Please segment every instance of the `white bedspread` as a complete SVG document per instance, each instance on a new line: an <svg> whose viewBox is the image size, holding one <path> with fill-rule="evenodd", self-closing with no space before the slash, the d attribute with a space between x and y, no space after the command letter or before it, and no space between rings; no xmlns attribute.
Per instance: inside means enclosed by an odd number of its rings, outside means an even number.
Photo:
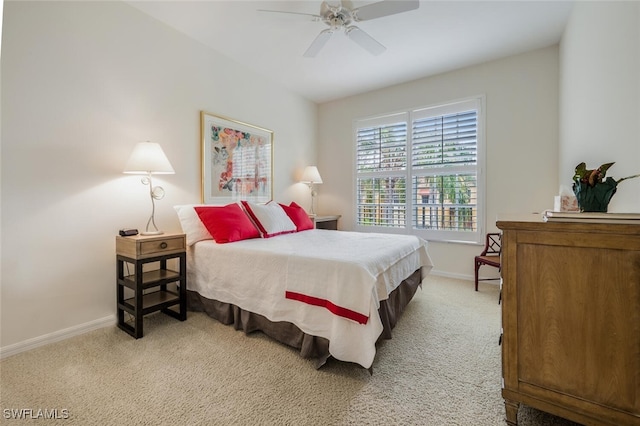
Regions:
<svg viewBox="0 0 640 426"><path fill-rule="evenodd" d="M305 333L327 338L331 355L340 360L355 362L369 369L375 356L375 343L384 328L377 313L381 299L385 300L390 292L415 270L422 268L424 278L433 265L427 251L427 242L414 236L319 230L310 230L266 239L254 239L218 245L212 240L198 242L189 249L187 287L207 298L236 305L243 309L260 314L272 321L285 321L293 323ZM336 315L324 308L285 298L287 290L327 300L367 316L369 320L364 324Z"/></svg>

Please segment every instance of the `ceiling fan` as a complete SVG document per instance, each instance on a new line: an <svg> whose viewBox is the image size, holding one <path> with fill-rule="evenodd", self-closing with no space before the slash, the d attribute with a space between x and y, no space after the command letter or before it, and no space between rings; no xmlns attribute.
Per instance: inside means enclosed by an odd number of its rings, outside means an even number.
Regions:
<svg viewBox="0 0 640 426"><path fill-rule="evenodd" d="M352 5L351 0L341 0L339 5L331 5L326 1L322 2L319 15L303 13L260 9L259 12L283 13L307 16L312 17L313 22L321 21L330 27L320 32L302 56L309 57L315 57L335 32L342 29L348 37L373 55L379 55L386 50L384 46L360 28L350 24L357 22L370 20L413 10L419 8L419 0L385 0L355 8Z"/></svg>

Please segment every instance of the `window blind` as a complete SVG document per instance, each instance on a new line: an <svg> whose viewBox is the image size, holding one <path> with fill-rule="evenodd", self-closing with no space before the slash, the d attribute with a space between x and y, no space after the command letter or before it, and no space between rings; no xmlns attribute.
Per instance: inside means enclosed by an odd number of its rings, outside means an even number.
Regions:
<svg viewBox="0 0 640 426"><path fill-rule="evenodd" d="M412 167L420 169L439 166L462 165L475 165L477 161L477 111L467 111L460 113L414 120L412 124Z"/></svg>
<svg viewBox="0 0 640 426"><path fill-rule="evenodd" d="M413 206L413 227L417 229L432 230L440 230L473 231L477 230L477 179L475 174L446 174L438 175L414 176L412 188Z"/></svg>
<svg viewBox="0 0 640 426"><path fill-rule="evenodd" d="M383 125L358 129L357 134L357 172L378 171L405 170L407 161L406 155L407 133L407 123L395 123L388 125Z"/></svg>
<svg viewBox="0 0 640 426"><path fill-rule="evenodd" d="M358 224L365 226L379 226L395 228L404 228L406 225L406 181L404 177L384 177L380 178L359 178L357 182L357 197L358 201L357 216Z"/></svg>

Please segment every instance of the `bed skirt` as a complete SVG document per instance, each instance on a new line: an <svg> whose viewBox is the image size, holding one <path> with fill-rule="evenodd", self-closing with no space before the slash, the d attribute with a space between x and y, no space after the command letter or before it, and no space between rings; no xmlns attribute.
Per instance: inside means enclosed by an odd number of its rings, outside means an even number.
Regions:
<svg viewBox="0 0 640 426"><path fill-rule="evenodd" d="M244 310L234 305L206 298L194 291L187 290L187 306L190 311L204 312L213 318L226 325L233 325L236 330L242 330L247 334L255 331L259 331L280 342L299 350L302 357L316 360L316 368L321 368L330 356L328 339L307 334L303 332L294 324L287 322L273 322L261 315ZM422 281L421 270L417 270L400 284L389 296L387 300L382 301L378 310L384 329L378 340L392 338L391 330L395 327L399 317L415 294Z"/></svg>

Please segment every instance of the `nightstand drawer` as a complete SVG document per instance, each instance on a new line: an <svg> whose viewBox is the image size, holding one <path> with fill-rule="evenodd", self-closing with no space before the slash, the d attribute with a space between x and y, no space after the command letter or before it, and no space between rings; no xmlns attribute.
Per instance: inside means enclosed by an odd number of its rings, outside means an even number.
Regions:
<svg viewBox="0 0 640 426"><path fill-rule="evenodd" d="M149 236L144 236L140 235L128 237L116 236L116 253L133 259L142 259L154 256L177 253L185 251L186 247L185 234L171 234L173 235Z"/></svg>
<svg viewBox="0 0 640 426"><path fill-rule="evenodd" d="M155 240L148 241L144 241L140 242L139 247L139 254L144 256L146 255L165 254L170 253L176 251L184 251L185 247L184 242L184 237L178 238L166 238Z"/></svg>

